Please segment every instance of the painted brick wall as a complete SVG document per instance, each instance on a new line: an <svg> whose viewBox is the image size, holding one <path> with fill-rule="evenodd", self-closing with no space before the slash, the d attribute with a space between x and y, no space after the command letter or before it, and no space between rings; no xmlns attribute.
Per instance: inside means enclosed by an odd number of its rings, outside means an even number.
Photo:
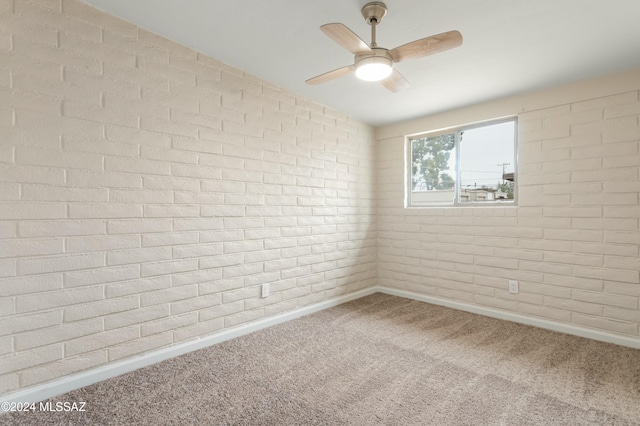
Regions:
<svg viewBox="0 0 640 426"><path fill-rule="evenodd" d="M374 182L375 139L371 128L351 118L300 97L73 0L0 0L0 395L67 375L334 297L376 284L376 236ZM271 283L271 297L259 298L261 283Z"/></svg>
<svg viewBox="0 0 640 426"><path fill-rule="evenodd" d="M640 107L638 78L634 75L634 91L561 104L550 103L518 114L519 207L403 208L404 184L403 137L382 138L379 144L379 204L378 213L379 257L378 285L406 290L447 300L506 311L638 339L640 335L640 260L639 256L640 184ZM507 105L481 105L470 110L449 114L447 125L460 124L488 118L486 110L494 108L504 115L522 111L520 98ZM520 280L520 294L508 294L507 279ZM413 122L394 130L398 135L417 131ZM569 89L563 88L547 94L549 99L562 98ZM616 85L615 76L607 84ZM584 96L577 88L575 97Z"/></svg>

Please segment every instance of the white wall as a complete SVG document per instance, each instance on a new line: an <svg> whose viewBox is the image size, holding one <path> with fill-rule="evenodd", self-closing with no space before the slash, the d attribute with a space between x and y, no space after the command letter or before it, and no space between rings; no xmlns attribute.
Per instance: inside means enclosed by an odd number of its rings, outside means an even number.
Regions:
<svg viewBox="0 0 640 426"><path fill-rule="evenodd" d="M2 28L0 35L0 384L0 395L130 357L376 285L376 245L374 181L375 142L373 128L93 9L76 0L26 1L1 0ZM271 297L261 299L260 284L271 283Z"/></svg>
<svg viewBox="0 0 640 426"><path fill-rule="evenodd" d="M640 260L639 256L640 184L640 69L625 73L487 103L378 129L379 186L378 215L378 285L434 297L441 300L501 311L616 335L640 343ZM519 206L513 207L403 208L404 186L404 135L411 134L517 114L519 121L518 154ZM520 280L520 294L509 294L507 284L508 279Z"/></svg>

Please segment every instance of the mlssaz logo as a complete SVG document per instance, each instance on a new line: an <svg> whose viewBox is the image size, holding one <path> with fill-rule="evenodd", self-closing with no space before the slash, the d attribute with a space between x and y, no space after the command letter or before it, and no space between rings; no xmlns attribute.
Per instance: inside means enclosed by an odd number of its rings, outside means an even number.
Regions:
<svg viewBox="0 0 640 426"><path fill-rule="evenodd" d="M83 412L87 410L85 410L86 402L56 402L49 401L45 402L40 402L40 411L55 412L71 412L75 411L79 412Z"/></svg>

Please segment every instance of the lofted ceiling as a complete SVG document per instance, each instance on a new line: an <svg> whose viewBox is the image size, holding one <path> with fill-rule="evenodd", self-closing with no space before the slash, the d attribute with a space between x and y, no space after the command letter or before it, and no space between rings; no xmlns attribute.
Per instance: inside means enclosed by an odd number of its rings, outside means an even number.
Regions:
<svg viewBox="0 0 640 426"><path fill-rule="evenodd" d="M366 42L370 42L370 27L359 12L366 0L83 0L95 7L303 96L376 126L384 125L519 93L640 67L640 0L385 0L389 12L378 28L377 41L381 47L392 48L417 39L451 30L459 30L465 39L461 47L431 56L401 62L395 66L411 84L410 88L400 93L389 92L378 83L363 82L351 74L318 86L306 85L305 79L353 63L353 56L335 43L318 29L321 24L336 22L345 24Z"/></svg>

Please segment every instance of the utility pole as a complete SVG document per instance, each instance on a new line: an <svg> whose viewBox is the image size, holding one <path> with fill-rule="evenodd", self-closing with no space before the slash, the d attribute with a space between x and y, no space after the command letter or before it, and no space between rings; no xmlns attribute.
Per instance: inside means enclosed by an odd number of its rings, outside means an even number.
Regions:
<svg viewBox="0 0 640 426"><path fill-rule="evenodd" d="M510 165L510 163L500 163L502 164L497 164L497 166L502 166L502 182L503 186L505 184L505 180L504 176L505 174L505 170L506 166Z"/></svg>

